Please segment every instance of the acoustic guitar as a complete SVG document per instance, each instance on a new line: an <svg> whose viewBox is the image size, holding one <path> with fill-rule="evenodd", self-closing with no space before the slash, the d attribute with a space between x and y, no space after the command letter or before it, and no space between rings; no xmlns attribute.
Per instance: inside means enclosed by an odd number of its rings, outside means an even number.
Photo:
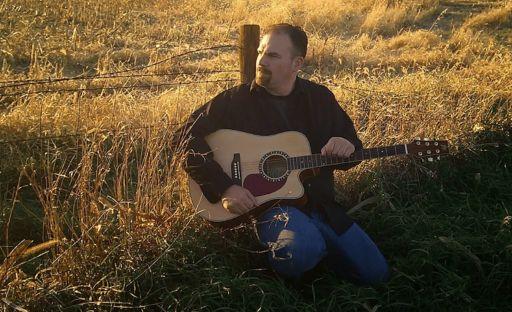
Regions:
<svg viewBox="0 0 512 312"><path fill-rule="evenodd" d="M429 162L449 152L447 141L425 140L417 139L408 144L369 148L356 151L348 158L333 156L324 156L320 154L312 154L309 142L304 134L294 131L290 131L268 136L261 136L234 130L222 129L204 137L212 150L214 159L232 179L234 183L248 189L256 199L257 206L245 214L241 215L231 213L223 207L221 201L214 203L209 202L204 196L199 185L189 176L189 189L192 201L199 215L214 224L224 227L232 227L259 215L274 205L304 205L307 200L302 182L317 173L320 167L351 163L371 159L399 155L409 155L424 156Z"/></svg>

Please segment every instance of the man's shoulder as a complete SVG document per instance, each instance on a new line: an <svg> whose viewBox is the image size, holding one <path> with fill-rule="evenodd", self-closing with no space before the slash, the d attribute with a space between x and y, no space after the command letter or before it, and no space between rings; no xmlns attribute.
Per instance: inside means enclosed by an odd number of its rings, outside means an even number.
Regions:
<svg viewBox="0 0 512 312"><path fill-rule="evenodd" d="M331 96L332 94L331 90L327 87L326 86L316 82L303 78L298 78L300 83L302 87L303 88L309 92L314 93L312 94L318 95Z"/></svg>
<svg viewBox="0 0 512 312"><path fill-rule="evenodd" d="M227 89L218 94L217 97L223 98L226 99L233 99L241 97L245 97L249 95L250 89L250 85L246 84L239 84L235 86Z"/></svg>

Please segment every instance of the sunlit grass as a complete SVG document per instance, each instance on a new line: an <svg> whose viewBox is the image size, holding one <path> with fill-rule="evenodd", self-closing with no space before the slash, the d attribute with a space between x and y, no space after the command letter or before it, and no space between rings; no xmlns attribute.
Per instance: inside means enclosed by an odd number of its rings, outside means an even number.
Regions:
<svg viewBox="0 0 512 312"><path fill-rule="evenodd" d="M510 128L512 124L512 54L510 48L510 3L497 1L477 5L466 1L303 1L299 6L296 1L56 1L8 0L0 3L0 81L40 79L103 74L169 60L128 74L159 74L154 76L80 80L5 88L0 83L0 95L52 89L83 89L140 85L163 85L151 88L43 93L0 97L0 141L13 141L30 138L79 134L81 136L0 144L1 216L4 255L23 239L60 241L41 255L20 256L0 283L2 295L14 306L52 311L60 308L109 310L130 307L149 310L206 310L223 307L235 310L390 310L499 310L508 307L512 282L510 208ZM305 27L311 42L302 76L327 85L353 120L366 147L405 143L416 137L448 139L453 155L433 166L412 160L396 159L366 162L347 172L336 172L337 198L349 207L375 195L376 203L362 208L353 216L374 237L393 267L394 275L389 285L373 288L357 288L320 270L316 280L296 288L271 275L264 265L264 257L248 227L226 232L213 229L194 216L187 190L187 179L179 165L183 151L171 142L172 134L192 111L235 82L187 84L196 81L238 79L237 72L161 76L167 73L238 69L238 51L232 47L201 51L172 58L181 53L206 47L237 44L239 26L249 22L263 26L276 22L291 22Z"/></svg>

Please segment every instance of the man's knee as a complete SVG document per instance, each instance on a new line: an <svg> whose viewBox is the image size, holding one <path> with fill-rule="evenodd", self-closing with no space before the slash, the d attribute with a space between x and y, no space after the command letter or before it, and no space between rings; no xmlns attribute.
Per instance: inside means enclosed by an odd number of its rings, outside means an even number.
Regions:
<svg viewBox="0 0 512 312"><path fill-rule="evenodd" d="M276 242L272 242L268 243L269 247L269 262L273 269L285 277L294 278L299 278L305 272L315 267L326 254L326 248L325 241L317 230L315 234L315 229L311 229L300 232L291 231L285 229L280 234Z"/></svg>
<svg viewBox="0 0 512 312"><path fill-rule="evenodd" d="M269 249L269 262L273 269L285 277L294 278L298 278L305 272L313 268L327 253L326 243L320 232L307 216L297 209L292 207L284 207L281 209L274 209L261 218L262 223L258 226L258 234L261 240Z"/></svg>

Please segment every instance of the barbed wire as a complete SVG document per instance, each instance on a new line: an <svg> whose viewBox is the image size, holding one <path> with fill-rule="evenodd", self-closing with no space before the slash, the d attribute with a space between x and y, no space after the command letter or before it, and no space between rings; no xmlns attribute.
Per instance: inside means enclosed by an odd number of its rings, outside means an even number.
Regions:
<svg viewBox="0 0 512 312"><path fill-rule="evenodd" d="M226 48L238 48L238 46L230 44L224 44L215 46L206 47L188 51L174 55L156 62L148 64L122 70L111 72L94 75L82 76L68 77L72 79L77 79L81 77L88 77L92 78L96 76L112 76L123 73L141 70L155 66L169 61L176 58L195 53L204 51L221 49ZM29 79L0 81L0 84L19 83L31 82L38 81L44 81L51 80L50 76L49 78L45 79Z"/></svg>
<svg viewBox="0 0 512 312"><path fill-rule="evenodd" d="M0 85L0 89L4 89L23 86L30 85L41 85L61 82L70 81L90 80L101 79L129 78L154 77L158 77L177 76L181 75L185 76L196 75L212 74L223 73L232 73L239 72L239 70L231 69L226 70L214 70L192 71L173 71L165 73L136 74L128 75L100 75L78 76L74 77L52 78L43 79L23 80L19 80L19 83L14 84Z"/></svg>
<svg viewBox="0 0 512 312"><path fill-rule="evenodd" d="M4 93L0 94L0 97L6 97L24 95L40 94L51 93L63 93L72 92L93 91L113 90L130 89L147 89L164 86L168 87L172 86L185 85L207 83L230 82L238 81L238 79L220 79L218 80L210 80L194 81L180 82L164 83L143 85L139 84L123 86L114 86L110 87L102 86L104 87L86 88L58 89L52 89L33 91L28 91L9 93Z"/></svg>
<svg viewBox="0 0 512 312"><path fill-rule="evenodd" d="M0 89L14 88L18 87L34 85L43 85L67 81L100 79L129 78L188 75L189 76L219 73L233 73L238 71L233 69L223 70L178 71L165 73L147 73L124 75L122 74L146 69L179 57L203 51L227 48L239 47L227 44L210 47L201 48L180 53L153 63L122 70L94 75L81 75L73 77L16 80L4 81L0 82ZM235 82L239 79L216 79L212 80L199 80L193 81L171 82L152 84L140 84L76 88L64 88L2 93L0 97L8 97L35 94L76 92L114 90L145 88L151 89L153 88L206 83ZM138 127L126 127L115 129L104 129L92 132L84 132L69 134L49 136L43 136L41 126L39 130L40 135L36 137L8 140L0 140L0 144L18 144L24 142L34 142L44 140L55 140L82 137L95 134L110 133L122 131L146 130L174 126L180 126L186 123L167 123ZM40 126L41 124L41 115L40 117ZM43 113L41 109L40 115Z"/></svg>

